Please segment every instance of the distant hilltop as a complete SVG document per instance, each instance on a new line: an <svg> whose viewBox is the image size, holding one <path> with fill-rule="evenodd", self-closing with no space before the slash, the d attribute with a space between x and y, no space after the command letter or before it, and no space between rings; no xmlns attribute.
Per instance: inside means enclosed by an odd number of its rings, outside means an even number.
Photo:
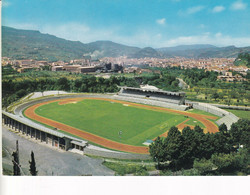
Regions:
<svg viewBox="0 0 250 195"><path fill-rule="evenodd" d="M142 58L146 57L163 58L172 57L201 58L222 58L220 57L226 58L237 57L239 53L250 53L250 47L243 47L239 48L234 46L218 47L206 44L186 45L182 45L174 47L154 48L149 47L143 48L128 46L110 41L98 41L85 44L78 41L69 41L52 35L40 33L39 31L31 30L22 30L4 26L2 26L2 57L9 57L15 59L29 59L44 60L52 62L60 60L65 61L71 61L69 60L80 58L84 55L88 55L95 59L106 57L113 57L126 56L130 58Z"/></svg>

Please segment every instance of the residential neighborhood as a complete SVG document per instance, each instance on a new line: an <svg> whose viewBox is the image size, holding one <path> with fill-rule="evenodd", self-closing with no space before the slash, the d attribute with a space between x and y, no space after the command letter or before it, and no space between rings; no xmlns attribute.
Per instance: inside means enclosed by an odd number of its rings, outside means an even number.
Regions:
<svg viewBox="0 0 250 195"><path fill-rule="evenodd" d="M62 71L66 71L74 73L107 73L111 72L124 73L134 73L138 74L154 72L159 73L160 71L155 70L153 71L149 68L155 68L178 67L184 69L190 69L194 68L203 69L206 71L214 71L220 73L217 80L229 81L227 82L239 81L239 82L247 80L241 76L246 76L249 69L247 66L238 66L234 65L235 58L217 58L195 59L185 58L181 57L169 58L129 58L125 56L119 57L106 57L96 60L92 60L91 57L84 57L81 59L74 59L69 62L59 61L53 62L41 61L37 61L33 59L18 60L5 57L2 57L2 66L10 65L15 70L20 73L29 71L30 70L39 70ZM232 72L237 72L237 74L233 76Z"/></svg>

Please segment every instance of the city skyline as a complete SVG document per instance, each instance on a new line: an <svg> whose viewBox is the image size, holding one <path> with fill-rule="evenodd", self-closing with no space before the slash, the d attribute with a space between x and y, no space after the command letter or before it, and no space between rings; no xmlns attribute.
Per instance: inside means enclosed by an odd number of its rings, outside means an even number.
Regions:
<svg viewBox="0 0 250 195"><path fill-rule="evenodd" d="M21 29L34 30L38 30L43 33L51 34L65 39L87 43L99 40L109 40L115 42L132 46L143 47L149 46L154 48L193 44L210 44L218 46L223 46L234 45L238 47L250 46L250 37L248 33L250 28L248 20L250 18L249 5L246 0L233 0L209 1L211 2L194 0L189 1L181 0L159 0L155 1L149 0L145 1L139 0L135 2L130 0L104 1L85 1L75 0L74 3L66 3L69 1L62 0L49 1L45 0L33 1L27 0L23 1L13 0L4 0L2 4L2 25L8 26Z"/></svg>

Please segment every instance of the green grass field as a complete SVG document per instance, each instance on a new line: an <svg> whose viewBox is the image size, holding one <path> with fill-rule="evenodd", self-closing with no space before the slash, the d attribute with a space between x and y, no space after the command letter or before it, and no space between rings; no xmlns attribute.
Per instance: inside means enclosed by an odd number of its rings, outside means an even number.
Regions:
<svg viewBox="0 0 250 195"><path fill-rule="evenodd" d="M115 141L127 144L139 146L148 139L152 139L165 132L171 127L182 122L187 119L182 115L165 112L160 112L136 107L128 106L125 102L124 104L111 102L110 101L96 100L85 99L85 100L75 103L60 105L56 102L41 106L35 110L36 114L62 123L94 134ZM119 131L123 131L121 135L119 135Z"/></svg>
<svg viewBox="0 0 250 195"><path fill-rule="evenodd" d="M215 115L208 112L203 111L201 110L195 109L191 109L186 112L200 114L210 116L212 116L219 117Z"/></svg>
<svg viewBox="0 0 250 195"><path fill-rule="evenodd" d="M189 122L188 120L185 124L193 126L196 126L197 125L204 129L205 127L202 123L193 118L189 117Z"/></svg>
<svg viewBox="0 0 250 195"><path fill-rule="evenodd" d="M223 109L234 114L240 118L245 119L249 119L250 121L250 111L240 110L227 109Z"/></svg>

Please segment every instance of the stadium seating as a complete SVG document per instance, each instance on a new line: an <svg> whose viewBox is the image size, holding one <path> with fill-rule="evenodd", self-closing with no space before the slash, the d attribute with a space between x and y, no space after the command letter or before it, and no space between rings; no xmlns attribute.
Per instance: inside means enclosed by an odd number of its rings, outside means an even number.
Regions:
<svg viewBox="0 0 250 195"><path fill-rule="evenodd" d="M156 100L144 98L144 95L143 98L139 96L137 96L123 95L125 94L121 95L120 94L115 96L114 95L114 99L122 100L125 101L138 103L150 105L163 107L168 108L169 108L173 109L178 110L184 111L189 107L185 105L180 105L167 102Z"/></svg>
<svg viewBox="0 0 250 195"><path fill-rule="evenodd" d="M239 118L233 114L229 112L212 105L204 103L193 103L193 108L194 108L208 112L221 117L218 121L215 122L219 125L225 123L228 129L230 129L231 125L239 120Z"/></svg>
<svg viewBox="0 0 250 195"><path fill-rule="evenodd" d="M185 93L172 92L159 90L147 90L138 88L124 87L123 87L120 92L119 95L121 96L125 96L139 98L145 98L153 100L167 102L172 104L183 105L185 104Z"/></svg>

